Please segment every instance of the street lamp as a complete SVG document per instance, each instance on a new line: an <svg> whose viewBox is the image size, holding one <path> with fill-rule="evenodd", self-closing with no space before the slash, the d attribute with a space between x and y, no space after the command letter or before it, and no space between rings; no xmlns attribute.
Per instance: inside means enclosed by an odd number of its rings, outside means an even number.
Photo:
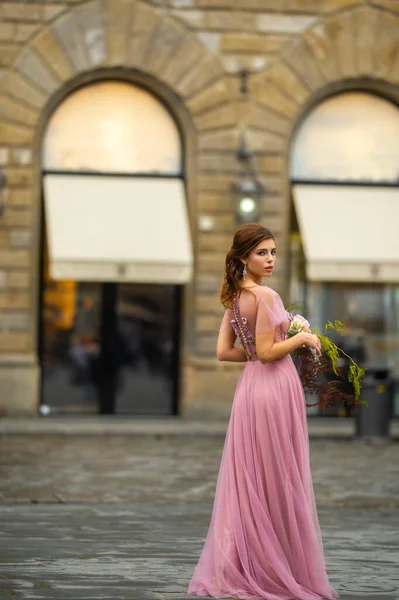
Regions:
<svg viewBox="0 0 399 600"><path fill-rule="evenodd" d="M260 216L260 201L264 191L262 184L256 178L255 173L251 165L251 160L253 157L253 152L247 148L244 135L242 135L239 149L237 151L236 156L241 165L239 177L232 183L232 191L236 199L236 219L238 223L244 224L258 221Z"/></svg>

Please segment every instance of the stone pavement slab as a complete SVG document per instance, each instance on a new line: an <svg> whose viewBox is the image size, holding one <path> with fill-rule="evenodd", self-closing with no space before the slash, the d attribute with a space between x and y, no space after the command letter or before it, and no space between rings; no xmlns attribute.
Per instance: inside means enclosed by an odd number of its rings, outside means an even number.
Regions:
<svg viewBox="0 0 399 600"><path fill-rule="evenodd" d="M140 436L75 436L13 436L0 437L0 491L4 502L148 502L154 504L180 502L212 502L224 440L224 437ZM399 511L399 443L371 446L347 440L335 441L311 440L311 464L317 500L322 506L382 508Z"/></svg>
<svg viewBox="0 0 399 600"><path fill-rule="evenodd" d="M0 435L0 598L20 600L57 599L162 600L188 599L187 585L199 556L208 527L223 441L223 436L81 436ZM399 444L370 446L350 441L311 440L311 463L328 569L332 583L340 593L342 600L399 600Z"/></svg>
<svg viewBox="0 0 399 600"><path fill-rule="evenodd" d="M210 503L179 504L165 504L157 510L147 504L106 504L87 506L74 504L60 505L3 505L0 510L1 547L0 572L0 598L39 600L106 598L112 600L180 599L189 598L186 589L204 541L211 507ZM399 563L398 514L372 514L360 510L346 509L335 510L321 509L320 514L328 570L331 582L344 600L363 598L393 600L399 599Z"/></svg>

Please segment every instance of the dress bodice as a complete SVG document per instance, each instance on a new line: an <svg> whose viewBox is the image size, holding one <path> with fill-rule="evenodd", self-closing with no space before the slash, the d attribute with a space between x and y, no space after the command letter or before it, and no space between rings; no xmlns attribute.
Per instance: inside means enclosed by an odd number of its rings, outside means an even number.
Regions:
<svg viewBox="0 0 399 600"><path fill-rule="evenodd" d="M285 309L280 297L275 291L270 288L259 286L255 286L241 291L240 295L236 299L234 303L233 308L226 311L225 317L229 324L233 329L239 343L245 351L248 360L257 360L256 351L256 334L265 333L273 329L275 342L281 341L285 339L292 317Z"/></svg>

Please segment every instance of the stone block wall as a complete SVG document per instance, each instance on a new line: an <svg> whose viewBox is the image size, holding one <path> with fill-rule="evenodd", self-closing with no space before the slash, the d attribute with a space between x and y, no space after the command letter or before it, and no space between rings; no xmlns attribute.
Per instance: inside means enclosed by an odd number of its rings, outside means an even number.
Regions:
<svg viewBox="0 0 399 600"><path fill-rule="evenodd" d="M229 405L238 367L219 366L214 358L215 339L222 312L218 297L224 258L235 228L234 205L229 189L238 167L235 156L241 133L245 129L249 147L254 150L257 173L266 190L261 207L261 222L274 231L279 249L279 265L271 284L284 295L286 287L290 205L288 160L291 136L302 116L320 99L341 90L356 87L381 92L397 100L399 77L399 2L395 0L88 0L7 1L0 3L0 167L8 178L8 193L0 222L0 360L1 378L9 398L2 398L3 412L11 413L15 404L20 412L35 412L37 404L37 346L39 251L41 211L40 170L40 142L50 110L75 86L114 69L134 82L136 74L148 79L148 87L158 94L167 88L172 109L186 137L187 173L196 259L195 282L188 302L194 309L194 319L185 318L185 329L192 329L184 357L185 407L221 401ZM248 94L242 95L238 73L243 69L250 71ZM212 231L200 231L199 221L205 215L213 220ZM15 366L25 383L15 376Z"/></svg>

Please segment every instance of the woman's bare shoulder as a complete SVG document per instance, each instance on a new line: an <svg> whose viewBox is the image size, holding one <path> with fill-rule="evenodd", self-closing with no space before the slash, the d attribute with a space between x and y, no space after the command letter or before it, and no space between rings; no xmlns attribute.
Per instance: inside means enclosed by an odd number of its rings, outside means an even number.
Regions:
<svg viewBox="0 0 399 600"><path fill-rule="evenodd" d="M253 290L258 298L263 298L272 299L278 297L278 293L274 290L269 287L265 286L256 286Z"/></svg>

